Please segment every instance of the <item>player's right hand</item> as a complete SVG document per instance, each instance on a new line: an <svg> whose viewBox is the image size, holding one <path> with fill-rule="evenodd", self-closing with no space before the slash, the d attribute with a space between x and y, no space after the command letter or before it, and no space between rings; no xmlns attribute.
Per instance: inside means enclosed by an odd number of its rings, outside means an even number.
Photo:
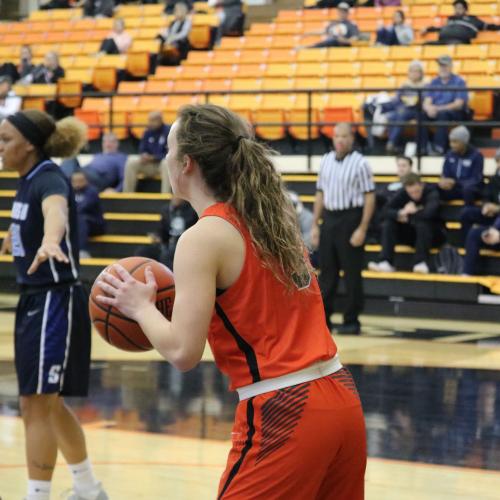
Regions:
<svg viewBox="0 0 500 500"><path fill-rule="evenodd" d="M62 250L59 244L53 243L42 243L30 267L27 272L28 275L35 273L40 265L48 259L52 258L59 262L69 263L69 260L65 253Z"/></svg>
<svg viewBox="0 0 500 500"><path fill-rule="evenodd" d="M4 255L13 253L12 252L12 247L10 235L7 235L2 242L0 249L0 255Z"/></svg>

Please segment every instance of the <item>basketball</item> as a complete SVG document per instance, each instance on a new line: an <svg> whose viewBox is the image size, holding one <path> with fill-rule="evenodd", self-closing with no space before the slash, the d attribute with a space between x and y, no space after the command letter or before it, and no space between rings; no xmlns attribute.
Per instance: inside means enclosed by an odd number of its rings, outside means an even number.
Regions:
<svg viewBox="0 0 500 500"><path fill-rule="evenodd" d="M126 351L139 352L150 350L154 348L142 331L138 323L122 314L113 306L100 304L95 296L105 294L97 284L99 276L94 283L90 294L89 307L90 316L93 324L100 336L108 343L113 346ZM122 266L137 280L145 282L145 268L150 266L155 277L158 289L157 290L156 307L170 321L175 294L175 289L173 273L164 265L154 260L142 257L127 257L116 262ZM103 272L108 272L113 275L118 276L109 265Z"/></svg>

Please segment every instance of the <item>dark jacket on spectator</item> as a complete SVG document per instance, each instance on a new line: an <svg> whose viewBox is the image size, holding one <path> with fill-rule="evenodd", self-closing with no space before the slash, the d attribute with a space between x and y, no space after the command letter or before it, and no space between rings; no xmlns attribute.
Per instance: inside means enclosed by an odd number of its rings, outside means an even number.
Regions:
<svg viewBox="0 0 500 500"><path fill-rule="evenodd" d="M141 140L139 147L139 153L147 153L154 156L156 160L161 161L167 153L167 137L171 127L165 124L162 127L156 130L146 130Z"/></svg>
<svg viewBox="0 0 500 500"><path fill-rule="evenodd" d="M89 185L79 191L75 191L75 198L77 205L77 210L79 215L91 218L94 223L101 225L104 227L105 223L103 212L98 192L94 187Z"/></svg>
<svg viewBox="0 0 500 500"><path fill-rule="evenodd" d="M468 43L477 36L478 32L484 30L497 30L500 28L496 25L486 23L477 17L466 14L467 15L461 16L451 15L447 20L447 24L441 28L435 27L431 27L427 29L427 32L439 32L439 40L444 42L457 43Z"/></svg>
<svg viewBox="0 0 500 500"><path fill-rule="evenodd" d="M410 221L411 222L419 219L439 221L440 199L438 190L433 186L425 184L421 200L414 203L418 206L423 208L409 217ZM385 209L385 217L396 220L398 216L398 212L408 203L415 200L411 199L404 188L401 188L389 201Z"/></svg>
<svg viewBox="0 0 500 500"><path fill-rule="evenodd" d="M57 83L57 81L65 76L65 72L63 68L59 66L55 69L50 77L47 68L43 65L39 65L41 66L37 66L33 72L33 83L46 84Z"/></svg>
<svg viewBox="0 0 500 500"><path fill-rule="evenodd" d="M454 179L463 186L470 186L482 184L483 179L484 157L478 150L470 146L469 146L464 155L459 155L451 150L446 154L443 169L442 176L446 178L450 178Z"/></svg>
<svg viewBox="0 0 500 500"><path fill-rule="evenodd" d="M83 8L85 17L95 17L97 16L112 17L115 4L113 0L86 0Z"/></svg>

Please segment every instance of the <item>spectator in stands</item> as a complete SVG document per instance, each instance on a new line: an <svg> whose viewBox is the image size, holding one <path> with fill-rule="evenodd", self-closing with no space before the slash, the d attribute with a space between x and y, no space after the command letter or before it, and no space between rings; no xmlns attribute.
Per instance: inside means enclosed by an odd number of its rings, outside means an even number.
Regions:
<svg viewBox="0 0 500 500"><path fill-rule="evenodd" d="M20 110L22 102L21 98L17 96L12 87L12 81L10 77L6 76L2 76L0 79L0 120L2 120L8 116L13 114Z"/></svg>
<svg viewBox="0 0 500 500"><path fill-rule="evenodd" d="M351 46L352 41L359 39L360 34L357 25L349 20L350 5L346 2L340 2L337 7L338 20L332 22L327 26L325 34L325 39L313 46L315 47Z"/></svg>
<svg viewBox="0 0 500 500"><path fill-rule="evenodd" d="M89 258L90 254L88 250L89 237L104 234L105 230L105 222L102 208L98 193L96 189L89 185L86 177L81 169L75 171L71 177L71 181L75 196L77 207L79 242L80 258Z"/></svg>
<svg viewBox="0 0 500 500"><path fill-rule="evenodd" d="M193 2L190 0L168 0L165 2L165 6L164 13L169 15L174 13L175 5L178 3L184 3L190 13L193 9Z"/></svg>
<svg viewBox="0 0 500 500"><path fill-rule="evenodd" d="M44 58L44 63L36 67L33 72L32 83L49 84L57 83L60 78L64 78L65 73L63 68L59 65L59 57L57 52L51 51L46 54Z"/></svg>
<svg viewBox="0 0 500 500"><path fill-rule="evenodd" d="M418 109L419 95L414 89L423 89L426 83L423 66L421 62L415 60L410 63L408 69L408 79L397 92L396 97L389 102L382 105L382 112L388 113L388 122L408 122L417 118L419 113ZM393 154L401 145L401 140L405 126L399 125L389 126L388 133L388 141L386 145L386 149L388 153Z"/></svg>
<svg viewBox="0 0 500 500"><path fill-rule="evenodd" d="M32 51L30 46L26 45L21 47L20 58L20 62L17 68L19 83L31 83L32 79L32 74L35 68L32 62Z"/></svg>
<svg viewBox="0 0 500 500"><path fill-rule="evenodd" d="M288 191L288 194L296 212L301 232L304 242L309 250L313 249L312 248L311 239L311 232L313 224L314 218L313 214L310 210L306 208L300 200L299 196L296 192L292 191Z"/></svg>
<svg viewBox="0 0 500 500"><path fill-rule="evenodd" d="M465 237L465 247L464 274L470 275L474 275L478 273L479 253L481 247L484 247L496 250L500 250L500 149L497 149L495 156L497 167L495 174L491 177L484 191L483 203L481 207L465 207L461 215L462 231Z"/></svg>
<svg viewBox="0 0 500 500"><path fill-rule="evenodd" d="M243 2L240 0L208 0L208 5L215 8L219 19L219 24L216 37L216 42L220 42L221 36L232 35L236 35L241 36L243 33L243 28L245 17L243 10Z"/></svg>
<svg viewBox="0 0 500 500"><path fill-rule="evenodd" d="M148 126L140 143L139 149L140 157L138 158L129 157L125 167L125 176L123 188L123 192L135 192L137 183L137 177L140 172L148 177L152 177L159 173L161 176L161 190L164 194L171 191L168 174L167 165L164 159L168 151L167 144L167 138L170 130L170 126L164 123L162 115L159 111L149 113Z"/></svg>
<svg viewBox="0 0 500 500"><path fill-rule="evenodd" d="M190 48L189 37L192 27L192 20L188 17L189 11L188 7L185 2L180 1L175 4L174 11L174 19L166 29L161 32L158 36L161 42L159 58L159 63L165 65L175 65L180 63L180 61L186 58Z"/></svg>
<svg viewBox="0 0 500 500"><path fill-rule="evenodd" d="M124 20L120 18L116 18L113 22L113 29L106 39L103 40L100 47L100 52L108 54L123 54L127 53L132 44L132 38L130 34L125 32L125 25Z"/></svg>
<svg viewBox="0 0 500 500"><path fill-rule="evenodd" d="M412 172L413 160L409 157L400 155L396 157L396 171L398 179L397 181L391 183L377 184L376 189L376 208L369 227L367 239L368 242L379 242L382 230L382 226L384 221L384 209L387 204L395 196L397 192L403 188L402 179Z"/></svg>
<svg viewBox="0 0 500 500"><path fill-rule="evenodd" d="M384 197L387 202L391 200L395 194L403 188L403 179L411 173L412 173L413 163L412 158L403 155L399 155L395 157L396 163L396 172L398 179L397 181L391 183L385 184L383 188L380 192Z"/></svg>
<svg viewBox="0 0 500 500"><path fill-rule="evenodd" d="M500 214L500 147L496 152L495 157L497 168L495 174L490 177L488 182L483 189L483 198L481 207L471 206L466 206L462 211L460 217L463 239L466 241L467 236L473 225L478 224L484 226L491 226Z"/></svg>
<svg viewBox="0 0 500 500"><path fill-rule="evenodd" d="M437 61L439 68L437 77L433 79L424 95L423 108L425 120L450 121L460 121L466 118L468 98L465 81L459 76L452 73L452 66L453 62L450 56L445 55L438 58ZM431 147L428 140L429 132L429 127L422 127L422 147L427 149L429 154L436 154L441 155L446 151L448 143L448 126L437 126L434 136L434 143ZM458 87L464 90L452 91L445 87Z"/></svg>
<svg viewBox="0 0 500 500"><path fill-rule="evenodd" d="M385 215L382 230L382 251L378 262L369 262L368 267L371 271L384 272L394 272L394 252L395 246L398 242L415 246L415 251L413 271L419 273L429 274L429 268L427 262L432 244L440 244L443 240L443 228L439 216L440 203L439 194L435 187L423 183L418 175L413 172L404 177L402 182L403 186L389 202L385 210Z"/></svg>
<svg viewBox="0 0 500 500"><path fill-rule="evenodd" d="M441 178L438 184L439 193L442 200L446 200L463 199L466 205L473 205L475 200L479 198L483 184L483 176L484 158L480 151L470 145L470 134L466 127L459 126L452 129L449 134L450 142L450 150L445 157Z"/></svg>
<svg viewBox="0 0 500 500"><path fill-rule="evenodd" d="M332 329L331 319L341 270L343 270L346 286L347 298L344 313L344 324L338 329L339 333L359 334L361 329L359 317L363 307L363 285L361 273L363 267L365 238L375 206L375 189L371 169L365 158L358 152L353 150L354 135L350 124L341 123L336 125L333 139L335 151L324 156L321 162L314 205L314 220L311 238L313 247L319 248L320 267L321 271L319 281L323 297L327 324ZM320 218L323 222L319 227Z"/></svg>
<svg viewBox="0 0 500 500"><path fill-rule="evenodd" d="M119 142L116 136L112 133L105 133L102 139L102 153L95 154L90 163L83 167L83 171L89 183L100 192L104 191L109 192L117 192L122 191L124 178L125 165L127 160L127 156L118 150L119 146ZM61 164L61 168L68 177L71 177L74 172L80 169L79 161L75 158L68 160L64 160Z"/></svg>
<svg viewBox="0 0 500 500"><path fill-rule="evenodd" d="M69 0L49 0L49 1L40 5L39 8L41 10L62 9L70 8L71 7L70 2Z"/></svg>
<svg viewBox="0 0 500 500"><path fill-rule="evenodd" d="M157 233L149 234L152 240L152 244L142 246L137 249L136 255L151 258L163 263L171 269L173 268L173 262L175 251L179 238L183 233L197 222L198 218L196 213L188 202L174 196L168 204L162 207L161 212L161 221Z"/></svg>
<svg viewBox="0 0 500 500"><path fill-rule="evenodd" d="M382 26L377 31L376 40L376 44L381 45L386 45L390 46L395 45L410 45L412 42L414 37L413 30L408 24L405 24L405 13L401 10L396 10L393 16L393 25L389 27Z"/></svg>
<svg viewBox="0 0 500 500"><path fill-rule="evenodd" d="M85 17L113 17L113 13L115 5L114 0L85 0L83 4L83 13Z"/></svg>
<svg viewBox="0 0 500 500"><path fill-rule="evenodd" d="M468 15L468 4L466 0L455 0L453 4L455 14L449 17L445 26L441 27L431 27L425 28L422 32L423 35L433 32L439 32L439 37L438 41L432 42L428 42L428 44L444 45L455 44L469 44L477 35L479 31L486 30L499 30L500 26L486 23L475 16Z"/></svg>

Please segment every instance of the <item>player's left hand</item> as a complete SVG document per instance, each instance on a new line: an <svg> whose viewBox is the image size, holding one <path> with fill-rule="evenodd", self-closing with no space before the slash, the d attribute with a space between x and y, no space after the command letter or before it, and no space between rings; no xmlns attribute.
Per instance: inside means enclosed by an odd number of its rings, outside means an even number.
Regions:
<svg viewBox="0 0 500 500"><path fill-rule="evenodd" d="M359 227L352 233L350 240L350 244L354 247L359 247L363 245L366 237L366 231Z"/></svg>
<svg viewBox="0 0 500 500"><path fill-rule="evenodd" d="M96 298L99 302L106 305L110 305L116 308L126 316L135 320L137 313L150 306L155 303L157 288L157 284L153 273L150 266L146 267L145 272L146 283L136 280L122 265L115 264L113 268L117 275L117 277L107 272L103 272L96 283L106 295L98 295Z"/></svg>
<svg viewBox="0 0 500 500"><path fill-rule="evenodd" d="M65 253L62 250L59 244L53 243L42 243L38 250L34 259L30 267L27 272L28 275L34 274L42 263L52 258L59 262L65 263L69 263L69 260Z"/></svg>

